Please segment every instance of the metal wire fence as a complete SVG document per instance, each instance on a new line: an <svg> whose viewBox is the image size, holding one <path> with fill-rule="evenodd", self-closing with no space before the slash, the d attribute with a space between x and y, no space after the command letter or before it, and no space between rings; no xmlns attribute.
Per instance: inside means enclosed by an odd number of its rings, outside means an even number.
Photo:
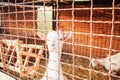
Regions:
<svg viewBox="0 0 120 80"><path fill-rule="evenodd" d="M120 48L120 10L119 1L115 0L111 0L109 4L103 3L99 4L94 1L96 0L0 0L0 38L1 36L0 43L0 71L4 72L4 73L9 75L14 78L20 80L40 80L44 77L46 77L45 80L67 80L61 78L61 71L64 76L69 80L119 80L120 78L119 68L120 66L119 62L120 58L119 56ZM48 63L53 60L50 60L50 52L51 52L46 44L47 38L42 39L41 36L43 37L49 33L54 31L62 30L63 35L68 36L70 31L72 34L71 38L65 41L62 41L63 45L61 51L56 52L56 54L60 54L57 61L52 61L57 63L53 65L51 70L49 66L48 68ZM52 68L57 65L59 69L57 71L59 75L55 74L55 73L50 75L48 70L53 71L57 70ZM92 58L97 58L99 64L95 67L92 66ZM110 65L108 70L106 69L105 65ZM111 68L114 68L117 67L113 72ZM113 55L117 55L116 57L112 58ZM57 39L53 42L59 42ZM53 78L57 76L57 79ZM51 75L56 75L54 77ZM59 55L56 55L54 58ZM59 34L58 37L59 39Z"/></svg>

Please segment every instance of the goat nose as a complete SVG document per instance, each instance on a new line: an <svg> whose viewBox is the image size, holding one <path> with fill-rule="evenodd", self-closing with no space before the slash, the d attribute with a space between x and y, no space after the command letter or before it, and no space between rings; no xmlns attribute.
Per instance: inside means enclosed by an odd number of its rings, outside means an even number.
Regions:
<svg viewBox="0 0 120 80"><path fill-rule="evenodd" d="M55 44L52 44L52 46L55 46Z"/></svg>

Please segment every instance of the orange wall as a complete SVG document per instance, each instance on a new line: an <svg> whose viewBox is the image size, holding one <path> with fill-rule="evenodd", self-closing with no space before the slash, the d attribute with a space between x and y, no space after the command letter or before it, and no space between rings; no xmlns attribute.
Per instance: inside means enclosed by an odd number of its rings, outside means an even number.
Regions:
<svg viewBox="0 0 120 80"><path fill-rule="evenodd" d="M106 21L112 21L112 14L111 16L112 10L93 10L93 14L92 17L93 23L90 23L90 10L75 10L73 16L72 14L72 10L61 10L64 9L71 9L71 6L67 5L62 5L61 7L60 5L59 18L59 29L63 30L64 31L69 31L73 30L75 32L74 37L75 38L67 42L73 42L74 47L71 47L73 46L69 44L65 44L63 48L63 51L72 53L76 54L80 55L79 54L87 56L91 55L90 54L90 47L89 49L90 43L90 37L89 32L90 34L90 28L92 24L92 34L97 34L92 36L92 46L95 47L100 47L98 48L92 48L92 56L97 57L104 57L108 55L108 50L101 49L104 48L109 49L110 45L110 36L108 38L106 35L110 35L111 35L111 32L112 24L107 22L108 23L103 23ZM112 49L120 51L120 38L116 37L113 37L112 44ZM113 34L117 36L120 36L120 23L116 24L114 24L114 29ZM117 15L120 15L120 13L118 14L117 10L115 10L115 20L119 20L119 17ZM84 6L78 5L73 6L80 9ZM94 21L102 21L98 23L94 23ZM105 36L100 36L99 34L105 34L105 35ZM113 54L117 52L117 51L115 52L111 51L112 53ZM83 21L85 22L79 22L81 21ZM84 21L88 21L89 22L86 22ZM73 17L74 16L74 19ZM75 22L72 22L73 21ZM72 50L73 49L75 50Z"/></svg>

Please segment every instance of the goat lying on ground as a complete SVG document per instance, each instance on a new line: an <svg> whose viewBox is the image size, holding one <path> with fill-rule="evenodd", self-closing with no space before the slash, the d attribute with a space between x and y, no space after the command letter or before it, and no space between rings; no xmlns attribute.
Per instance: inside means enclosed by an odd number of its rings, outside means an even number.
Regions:
<svg viewBox="0 0 120 80"><path fill-rule="evenodd" d="M61 52L63 43L63 41L69 39L71 36L71 34L66 35L62 35L64 34L59 30L55 31L52 31L47 34L47 37L46 37L42 34L38 33L39 36L42 35L42 39L45 38L46 39L46 43L48 47L49 53L49 59L46 72L45 73L42 79L40 80L67 80L67 79L64 75L63 77L62 69L60 61L61 56Z"/></svg>
<svg viewBox="0 0 120 80"><path fill-rule="evenodd" d="M99 64L104 66L107 71L108 69L108 72L111 68L111 72L112 72L116 71L120 69L120 53L118 53L116 54L111 56L110 58L108 57L100 59L98 59L92 58L92 67L94 67L98 65Z"/></svg>

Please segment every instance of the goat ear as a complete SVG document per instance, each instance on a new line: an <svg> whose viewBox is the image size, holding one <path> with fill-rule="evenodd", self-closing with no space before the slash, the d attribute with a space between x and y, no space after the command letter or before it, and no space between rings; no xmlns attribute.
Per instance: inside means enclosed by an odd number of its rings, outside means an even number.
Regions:
<svg viewBox="0 0 120 80"><path fill-rule="evenodd" d="M37 33L37 34L41 40L45 40L46 39L46 35L44 33L38 32Z"/></svg>
<svg viewBox="0 0 120 80"><path fill-rule="evenodd" d="M70 31L71 32L64 33L63 38L64 42L65 41L71 38L72 36L72 32Z"/></svg>

